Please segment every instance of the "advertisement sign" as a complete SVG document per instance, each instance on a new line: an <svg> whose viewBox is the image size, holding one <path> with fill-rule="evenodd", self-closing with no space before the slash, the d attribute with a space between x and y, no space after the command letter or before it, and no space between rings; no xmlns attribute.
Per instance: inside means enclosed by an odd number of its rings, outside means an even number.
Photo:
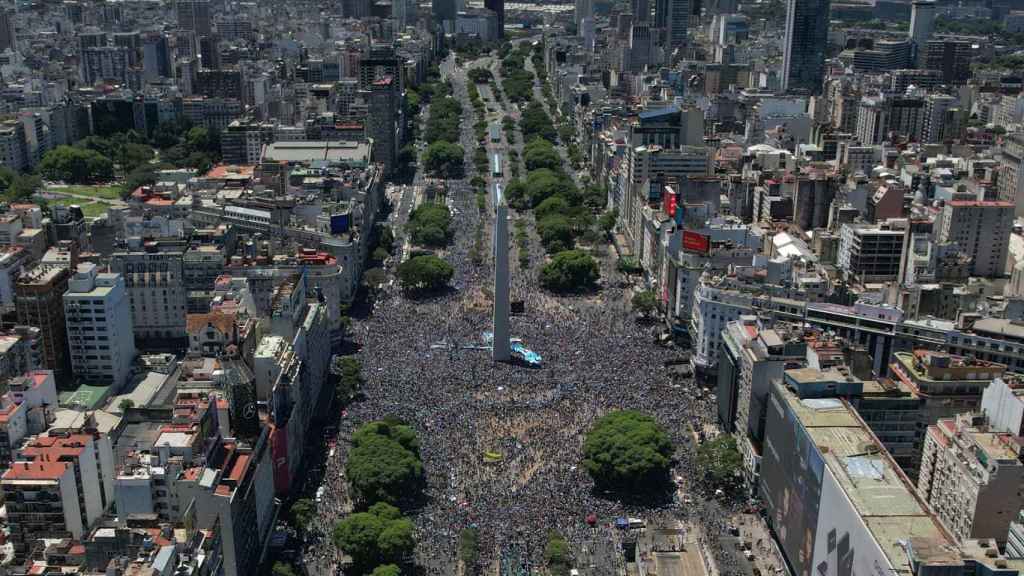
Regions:
<svg viewBox="0 0 1024 576"><path fill-rule="evenodd" d="M690 231L683 231L682 242L684 250L706 254L710 252L710 239L705 235Z"/></svg>
<svg viewBox="0 0 1024 576"><path fill-rule="evenodd" d="M831 472L826 470L822 493L822 505L824 512L820 517L816 533L813 558L814 576L884 576L896 572L884 552L870 532Z"/></svg>
<svg viewBox="0 0 1024 576"><path fill-rule="evenodd" d="M663 194L663 211L670 217L675 217L677 205L676 195L669 190L667 188Z"/></svg>
<svg viewBox="0 0 1024 576"><path fill-rule="evenodd" d="M797 576L812 576L814 546L818 525L824 467L824 463L814 444L784 400L777 397L777 391L773 389L770 396L761 471L763 490L770 522L778 537L779 541Z"/></svg>

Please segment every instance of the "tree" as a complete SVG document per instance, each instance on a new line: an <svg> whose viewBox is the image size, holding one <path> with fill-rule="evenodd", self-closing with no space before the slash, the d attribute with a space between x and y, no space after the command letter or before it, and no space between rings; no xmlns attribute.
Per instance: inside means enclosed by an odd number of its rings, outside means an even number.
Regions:
<svg viewBox="0 0 1024 576"><path fill-rule="evenodd" d="M272 568L272 572L273 576L299 576L291 564L283 562L278 561L273 564Z"/></svg>
<svg viewBox="0 0 1024 576"><path fill-rule="evenodd" d="M397 272L400 283L405 290L430 292L442 289L446 286L454 274L454 270L450 264L433 255L424 255L411 258L400 265Z"/></svg>
<svg viewBox="0 0 1024 576"><path fill-rule="evenodd" d="M371 576L401 576L401 572L398 566L394 564L387 564L376 567L371 574Z"/></svg>
<svg viewBox="0 0 1024 576"><path fill-rule="evenodd" d="M473 568L476 564L479 558L479 530L473 526L460 531L459 536L459 558L463 563L466 572L470 573L474 572Z"/></svg>
<svg viewBox="0 0 1024 576"><path fill-rule="evenodd" d="M610 235L614 229L618 218L618 213L617 209L612 209L601 214L601 215L598 219L598 226L605 235Z"/></svg>
<svg viewBox="0 0 1024 576"><path fill-rule="evenodd" d="M442 247L447 245L451 236L450 226L451 222L451 214L449 209L442 204L434 203L424 203L414 209L410 215L406 228L412 242L418 245L432 247Z"/></svg>
<svg viewBox="0 0 1024 576"><path fill-rule="evenodd" d="M119 147L116 156L118 163L123 171L127 173L148 165L154 156L153 150L148 144L128 143Z"/></svg>
<svg viewBox="0 0 1024 576"><path fill-rule="evenodd" d="M599 280L599 271L597 263L590 255L578 250L567 250L554 255L551 261L544 265L541 270L540 279L542 286L552 291L561 292L577 291L589 289Z"/></svg>
<svg viewBox="0 0 1024 576"><path fill-rule="evenodd" d="M370 507L368 511L351 514L336 525L333 532L333 543L353 558L353 563L356 573L367 573L372 567L386 564L401 564L412 554L414 545L412 521L403 517L397 508L382 502Z"/></svg>
<svg viewBox="0 0 1024 576"><path fill-rule="evenodd" d="M470 69L467 74L470 80L476 84L484 84L490 81L493 76L489 69L479 67Z"/></svg>
<svg viewBox="0 0 1024 576"><path fill-rule="evenodd" d="M729 485L737 481L744 460L737 447L736 441L734 436L726 434L701 444L697 450L697 460L698 466L712 482L718 485Z"/></svg>
<svg viewBox="0 0 1024 576"><path fill-rule="evenodd" d="M536 137L524 147L523 153L523 157L527 170L534 170L542 168L557 170L561 167L562 160L554 146L550 142L539 137Z"/></svg>
<svg viewBox="0 0 1024 576"><path fill-rule="evenodd" d="M557 140L557 131L542 104L536 101L531 101L526 107L523 112L520 121L520 128L522 132L524 140L529 141L534 137L538 136L554 144Z"/></svg>
<svg viewBox="0 0 1024 576"><path fill-rule="evenodd" d="M549 533L544 552L544 557L550 576L568 576L572 567L572 558L568 543L565 540L559 533L553 531Z"/></svg>
<svg viewBox="0 0 1024 576"><path fill-rule="evenodd" d="M119 401L118 407L121 412L125 412L135 406L135 402L130 398L126 398Z"/></svg>
<svg viewBox="0 0 1024 576"><path fill-rule="evenodd" d="M651 290L645 290L634 293L632 300L632 307L643 316L648 317L657 310L657 303L655 295Z"/></svg>
<svg viewBox="0 0 1024 576"><path fill-rule="evenodd" d="M150 186L156 183L157 179L155 172L147 165L139 167L127 174L124 185L122 187L122 196L126 197L140 187L145 186Z"/></svg>
<svg viewBox="0 0 1024 576"><path fill-rule="evenodd" d="M564 216L557 214L551 214L541 219L537 224L537 230L542 244L547 252L552 254L570 250L574 247L574 232L573 227L569 221Z"/></svg>
<svg viewBox="0 0 1024 576"><path fill-rule="evenodd" d="M70 146L62 145L46 153L39 165L39 173L49 180L60 181L72 184L86 184L101 181L110 181L113 177L113 163L110 158L92 150Z"/></svg>
<svg viewBox="0 0 1024 576"><path fill-rule="evenodd" d="M302 531L306 531L316 516L316 503L312 500L308 498L300 498L293 503L290 509L290 516L295 526Z"/></svg>
<svg viewBox="0 0 1024 576"><path fill-rule="evenodd" d="M642 268L635 258L627 256L623 256L618 259L616 266L618 271L625 274L637 274L642 272Z"/></svg>
<svg viewBox="0 0 1024 576"><path fill-rule="evenodd" d="M379 422L365 425L353 435L353 441L346 466L346 473L356 498L363 503L384 503L395 504L413 500L419 495L424 483L424 469L418 450L418 442L412 429L407 426Z"/></svg>
<svg viewBox="0 0 1024 576"><path fill-rule="evenodd" d="M461 146L444 140L438 140L428 145L423 157L424 168L436 177L461 178L464 168L465 152Z"/></svg>
<svg viewBox="0 0 1024 576"><path fill-rule="evenodd" d="M42 182L38 175L27 174L19 174L14 177L9 186L4 196L7 200L14 201L18 201L27 199L34 195L42 186Z"/></svg>
<svg viewBox="0 0 1024 576"><path fill-rule="evenodd" d="M616 492L624 496L638 496L654 493L665 486L673 454L673 448L667 434L652 417L632 410L610 412L598 420L585 439L583 449L583 465L594 481L598 489Z"/></svg>
<svg viewBox="0 0 1024 576"><path fill-rule="evenodd" d="M387 275L385 271L377 266L364 272L363 279L364 285L372 292L376 292L387 280Z"/></svg>
<svg viewBox="0 0 1024 576"><path fill-rule="evenodd" d="M377 247L386 250L389 255L393 252L395 239L394 234L390 226L382 224L378 224L377 229L377 236L376 243Z"/></svg>
<svg viewBox="0 0 1024 576"><path fill-rule="evenodd" d="M336 397L343 402L347 401L353 397L362 387L364 383L361 370L361 362L355 356L335 356L332 361L330 372L336 379Z"/></svg>

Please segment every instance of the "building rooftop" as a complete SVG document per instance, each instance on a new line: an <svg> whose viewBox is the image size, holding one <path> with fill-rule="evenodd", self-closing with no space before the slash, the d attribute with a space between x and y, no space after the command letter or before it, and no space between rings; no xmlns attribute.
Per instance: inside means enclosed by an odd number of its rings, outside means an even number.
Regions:
<svg viewBox="0 0 1024 576"><path fill-rule="evenodd" d="M280 161L292 163L298 163L319 161L336 162L368 162L370 155L370 143L366 142L342 141L282 141L266 145L263 155L263 161Z"/></svg>
<svg viewBox="0 0 1024 576"><path fill-rule="evenodd" d="M11 466L2 476L2 482L7 483L21 481L58 481L65 473L69 464L63 462L15 462Z"/></svg>
<svg viewBox="0 0 1024 576"><path fill-rule="evenodd" d="M801 400L790 390L782 386L776 386L821 454L826 466L882 549L892 566L901 572L913 573L904 545L909 538L923 538L927 541L939 543L949 542L948 536L916 496L913 486L870 431L845 402L834 398Z"/></svg>

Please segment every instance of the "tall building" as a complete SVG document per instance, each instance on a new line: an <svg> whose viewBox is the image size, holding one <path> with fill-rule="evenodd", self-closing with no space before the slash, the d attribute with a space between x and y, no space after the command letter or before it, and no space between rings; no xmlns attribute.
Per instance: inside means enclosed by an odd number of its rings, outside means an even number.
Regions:
<svg viewBox="0 0 1024 576"><path fill-rule="evenodd" d="M929 0L916 0L912 2L911 15L911 21L909 31L910 39L914 47L914 55L918 66L922 66L925 48L933 33L935 24L936 2Z"/></svg>
<svg viewBox="0 0 1024 576"><path fill-rule="evenodd" d="M123 46L103 46L84 50L81 54L81 72L82 80L86 85L91 86L101 81L111 81L122 83L127 81L130 64L131 51Z"/></svg>
<svg viewBox="0 0 1024 576"><path fill-rule="evenodd" d="M432 13L436 24L442 27L446 21L454 22L457 12L457 4L456 0L431 0Z"/></svg>
<svg viewBox="0 0 1024 576"><path fill-rule="evenodd" d="M971 65L973 50L971 40L944 38L928 40L925 44L925 61L924 65L927 69L938 70L942 72L942 81L946 84L964 84L971 77Z"/></svg>
<svg viewBox="0 0 1024 576"><path fill-rule="evenodd" d="M955 97L944 94L929 94L925 100L924 104L922 134L922 141L929 143L940 143L945 141L959 138L966 127L967 110L958 106L958 101Z"/></svg>
<svg viewBox="0 0 1024 576"><path fill-rule="evenodd" d="M26 170L29 165L30 156L28 148L28 143L23 122L12 119L0 122L0 164L17 172Z"/></svg>
<svg viewBox="0 0 1024 576"><path fill-rule="evenodd" d="M657 7L665 14L658 14L656 9L654 16L655 27L665 29L665 44L670 51L686 45L686 36L689 31L690 25L691 5L690 0L658 0Z"/></svg>
<svg viewBox="0 0 1024 576"><path fill-rule="evenodd" d="M848 280L862 284L891 281L897 278L903 247L904 231L887 225L873 226L862 224L844 224L840 231L840 239L837 256L838 266L846 275Z"/></svg>
<svg viewBox="0 0 1024 576"><path fill-rule="evenodd" d="M896 352L892 354L889 370L893 380L899 381L924 400L921 421L932 425L942 418L951 418L961 413L977 411L981 405L983 392L995 378L1003 377L1007 366L970 357L920 349L912 352Z"/></svg>
<svg viewBox="0 0 1024 576"><path fill-rule="evenodd" d="M1024 132L1013 132L1005 136L998 158L1000 163L998 170L998 199L1009 202L1015 205L1015 216L1024 216Z"/></svg>
<svg viewBox="0 0 1024 576"><path fill-rule="evenodd" d="M1014 220L1014 204L1003 201L976 201L954 200L946 202L939 215L935 226L936 242L940 244L957 244L961 252L970 257L969 275L973 277L1000 277L1005 275L1011 234Z"/></svg>
<svg viewBox="0 0 1024 576"><path fill-rule="evenodd" d="M68 375L68 364L64 309L62 297L67 288L70 274L67 266L52 264L44 264L22 272L15 286L15 304L19 323L39 327L42 344L41 362L44 367L54 371L59 382Z"/></svg>
<svg viewBox="0 0 1024 576"><path fill-rule="evenodd" d="M968 413L949 419L943 419L928 427L923 450L917 491L960 543L969 539L993 538L1001 545L1005 544L1011 522L1024 505L1024 493L1019 489L1024 481L1024 465L1021 461L1021 445L1015 435L990 430L982 415Z"/></svg>
<svg viewBox="0 0 1024 576"><path fill-rule="evenodd" d="M9 540L14 550L16 558L25 559L32 550L35 540L42 538L68 538L81 539L87 527L83 501L79 493L74 467L65 462L58 461L52 462L47 461L29 462L14 463L0 478L0 487L3 493L7 514L6 523L10 533Z"/></svg>
<svg viewBox="0 0 1024 576"><path fill-rule="evenodd" d="M848 402L839 398L801 397L778 380L771 385L761 472L760 495L766 509L766 518L793 573L799 576L831 576L855 574L962 574L967 573L951 539L915 491L886 450Z"/></svg>
<svg viewBox="0 0 1024 576"><path fill-rule="evenodd" d="M397 82L391 77L385 77L373 82L369 96L370 112L367 118L366 135L373 140L373 156L374 160L383 164L385 176L390 174L395 167L397 156L398 140L398 129L397 114L400 96L397 91Z"/></svg>
<svg viewBox="0 0 1024 576"><path fill-rule="evenodd" d="M828 43L830 0L788 0L785 36L782 87L784 91L817 94L822 91L825 72L825 56Z"/></svg>
<svg viewBox="0 0 1024 576"><path fill-rule="evenodd" d="M594 14L593 0L575 0L574 5L574 18L578 33L582 34L583 24L583 20L593 18Z"/></svg>
<svg viewBox="0 0 1024 576"><path fill-rule="evenodd" d="M631 0L634 23L641 23L639 22L648 23L651 19L651 8L649 0Z"/></svg>
<svg viewBox="0 0 1024 576"><path fill-rule="evenodd" d="M112 257L111 270L123 278L130 302L131 326L137 339L168 344L185 339L186 315L187 310L183 268L183 248L172 243L164 247L159 241L148 246L146 251L117 252Z"/></svg>
<svg viewBox="0 0 1024 576"><path fill-rule="evenodd" d="M68 284L68 290L63 296L72 369L76 378L86 382L112 386L115 391L121 390L130 379L135 353L134 336L132 332L132 316L123 279L119 273L98 273L96 264L82 262Z"/></svg>
<svg viewBox="0 0 1024 576"><path fill-rule="evenodd" d="M10 49L13 51L16 47L15 12L7 8L0 10L0 52Z"/></svg>
<svg viewBox="0 0 1024 576"><path fill-rule="evenodd" d="M162 32L151 32L142 37L142 63L145 77L148 81L158 77L173 78L173 71L171 54L167 38Z"/></svg>
<svg viewBox="0 0 1024 576"><path fill-rule="evenodd" d="M210 4L209 0L177 0L176 5L179 29L186 31L192 32L197 36L209 36L212 32L211 21Z"/></svg>
<svg viewBox="0 0 1024 576"><path fill-rule="evenodd" d="M484 4L486 9L492 10L495 14L497 21L497 37L499 40L504 38L505 12L505 4L504 0L485 0Z"/></svg>

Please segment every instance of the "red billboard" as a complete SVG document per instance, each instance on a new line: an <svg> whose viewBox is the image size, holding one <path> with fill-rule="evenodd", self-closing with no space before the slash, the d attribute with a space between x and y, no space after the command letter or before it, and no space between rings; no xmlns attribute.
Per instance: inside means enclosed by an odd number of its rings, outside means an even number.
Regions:
<svg viewBox="0 0 1024 576"><path fill-rule="evenodd" d="M276 494L281 495L287 494L290 488L290 477L288 461L288 435L286 429L273 426L269 436L271 451L275 491Z"/></svg>
<svg viewBox="0 0 1024 576"><path fill-rule="evenodd" d="M706 254L710 252L710 239L705 235L690 231L683 231L682 244L684 250Z"/></svg>

